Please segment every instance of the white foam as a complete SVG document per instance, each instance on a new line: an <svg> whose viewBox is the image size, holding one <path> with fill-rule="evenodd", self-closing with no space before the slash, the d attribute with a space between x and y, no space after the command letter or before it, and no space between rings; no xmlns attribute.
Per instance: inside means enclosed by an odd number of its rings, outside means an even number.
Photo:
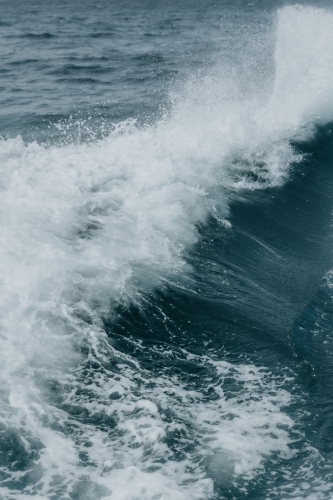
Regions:
<svg viewBox="0 0 333 500"><path fill-rule="evenodd" d="M288 431L294 425L291 419L283 413L283 408L290 403L290 394L283 389L283 377L274 380L265 370L246 364L235 366L229 363L183 353L190 361L209 366L209 373L203 377L201 388L195 389L181 381L181 375L152 377L146 370L134 371L124 360L119 364L116 375L101 364L102 356L112 359L114 352L108 342L100 340L99 350L92 349L90 361L98 363L103 369L90 373L88 387L85 379L80 380L79 372L71 379L64 375L61 381L68 386L66 401L69 406L82 409L95 421L95 425L85 424L68 413L51 406L47 410L48 426L41 425L42 420L36 409L31 407L24 417L29 431L43 443L38 462L45 472L37 490L42 499L62 488L74 492L81 488L88 493L87 498L96 498L102 487L105 498L152 500L158 496L166 500L177 498L178 500L211 498L213 494L213 480L217 479L215 470L218 466L218 482L230 487L240 478L243 488L257 474L264 471L264 462L273 454L285 458L294 456L289 447L291 440ZM117 423L113 429L107 424L98 424L101 415L105 418L114 418ZM120 385L123 396L110 401L109 397ZM237 385L237 394L230 393L225 380ZM52 422L56 422L59 429L70 430L68 434L52 431ZM16 428L22 431L23 421L16 421ZM15 491L11 491L11 498L21 497ZM81 462L84 453L86 463Z"/></svg>

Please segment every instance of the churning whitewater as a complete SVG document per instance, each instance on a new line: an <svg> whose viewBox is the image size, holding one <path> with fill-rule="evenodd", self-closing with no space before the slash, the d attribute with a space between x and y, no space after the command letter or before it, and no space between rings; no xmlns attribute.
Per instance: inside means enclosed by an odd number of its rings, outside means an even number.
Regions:
<svg viewBox="0 0 333 500"><path fill-rule="evenodd" d="M329 378L333 375L331 212L333 208L333 172L330 122L333 121L333 13L323 8L288 6L266 12L271 27L255 31L261 10L246 14L253 4L238 5L250 27L234 35L233 44L253 38L243 66L226 55L181 80L168 82L169 102L155 119L141 124L136 115L111 120L107 132L91 139L65 137L59 133L70 129L73 118L54 120L46 141L21 139L31 132L25 120L28 115L12 104L17 123L1 120L1 216L0 477L2 499L75 500L331 499L333 494L333 443L328 429L333 429ZM61 36L35 26L35 10L18 22L8 45L26 36L32 55L25 64L33 64L40 43L69 59ZM86 19L96 20L107 7L102 1L100 14L85 4L80 15L71 11L72 25L53 5L46 23L58 23L65 36L71 36L78 18L89 35L96 32ZM179 22L179 37L186 28L180 21L202 10L184 4L177 15L177 5L156 14L156 24L166 43L158 50L168 52L169 25ZM90 58L80 48L54 77L86 71ZM226 14L217 30L235 30L234 6L218 6ZM95 116L84 121L86 135L103 118ZM15 14L7 7L3 30L12 24ZM128 7L117 6L118 31ZM3 59L15 71L14 52L9 51ZM96 43L106 43L107 21ZM154 13L148 9L152 32L155 26ZM321 366L325 366L326 385L321 381ZM20 126L27 128L18 135L10 132ZM134 37L133 25L122 37ZM158 15L173 20L163 25ZM100 88L86 77L85 85ZM203 26L213 19L203 15Z"/></svg>

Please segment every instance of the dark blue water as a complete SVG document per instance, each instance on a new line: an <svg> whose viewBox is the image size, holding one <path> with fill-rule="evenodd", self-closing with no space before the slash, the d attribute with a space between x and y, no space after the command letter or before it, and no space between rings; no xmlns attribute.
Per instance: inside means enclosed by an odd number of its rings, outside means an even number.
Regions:
<svg viewBox="0 0 333 500"><path fill-rule="evenodd" d="M333 496L333 227L333 89L333 14L326 2L289 6L283 2L245 1L119 2L20 2L1 2L0 213L1 320L0 345L0 497L4 499L119 500L289 499L330 500Z"/></svg>

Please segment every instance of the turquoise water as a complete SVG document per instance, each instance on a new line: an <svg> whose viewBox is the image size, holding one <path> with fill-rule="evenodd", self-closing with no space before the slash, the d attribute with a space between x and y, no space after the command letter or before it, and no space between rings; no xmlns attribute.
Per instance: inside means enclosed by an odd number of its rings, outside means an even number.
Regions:
<svg viewBox="0 0 333 500"><path fill-rule="evenodd" d="M0 468L0 494L3 499L143 500L286 499L330 500L333 494L332 303L333 236L332 227L333 191L332 153L333 87L333 14L324 2L287 7L284 2L98 2L14 2L1 5L0 185L1 199Z"/></svg>

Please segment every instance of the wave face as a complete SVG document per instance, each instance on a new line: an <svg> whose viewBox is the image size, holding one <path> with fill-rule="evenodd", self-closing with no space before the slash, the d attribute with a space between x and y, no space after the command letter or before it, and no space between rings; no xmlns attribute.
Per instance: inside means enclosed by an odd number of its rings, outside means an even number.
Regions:
<svg viewBox="0 0 333 500"><path fill-rule="evenodd" d="M240 4L237 13L232 5L169 5L161 10L152 5L110 5L68 7L68 20L56 1L47 13L43 4L23 6L19 16L7 5L3 20L7 79L14 82L23 75L14 106L14 86L2 109L0 246L1 290L0 380L0 467L2 499L144 500L192 500L236 498L331 499L333 492L331 374L332 230L333 184L331 123L333 119L333 14L321 8L292 6L262 10L258 4ZM18 58L15 47L25 44Z"/></svg>

